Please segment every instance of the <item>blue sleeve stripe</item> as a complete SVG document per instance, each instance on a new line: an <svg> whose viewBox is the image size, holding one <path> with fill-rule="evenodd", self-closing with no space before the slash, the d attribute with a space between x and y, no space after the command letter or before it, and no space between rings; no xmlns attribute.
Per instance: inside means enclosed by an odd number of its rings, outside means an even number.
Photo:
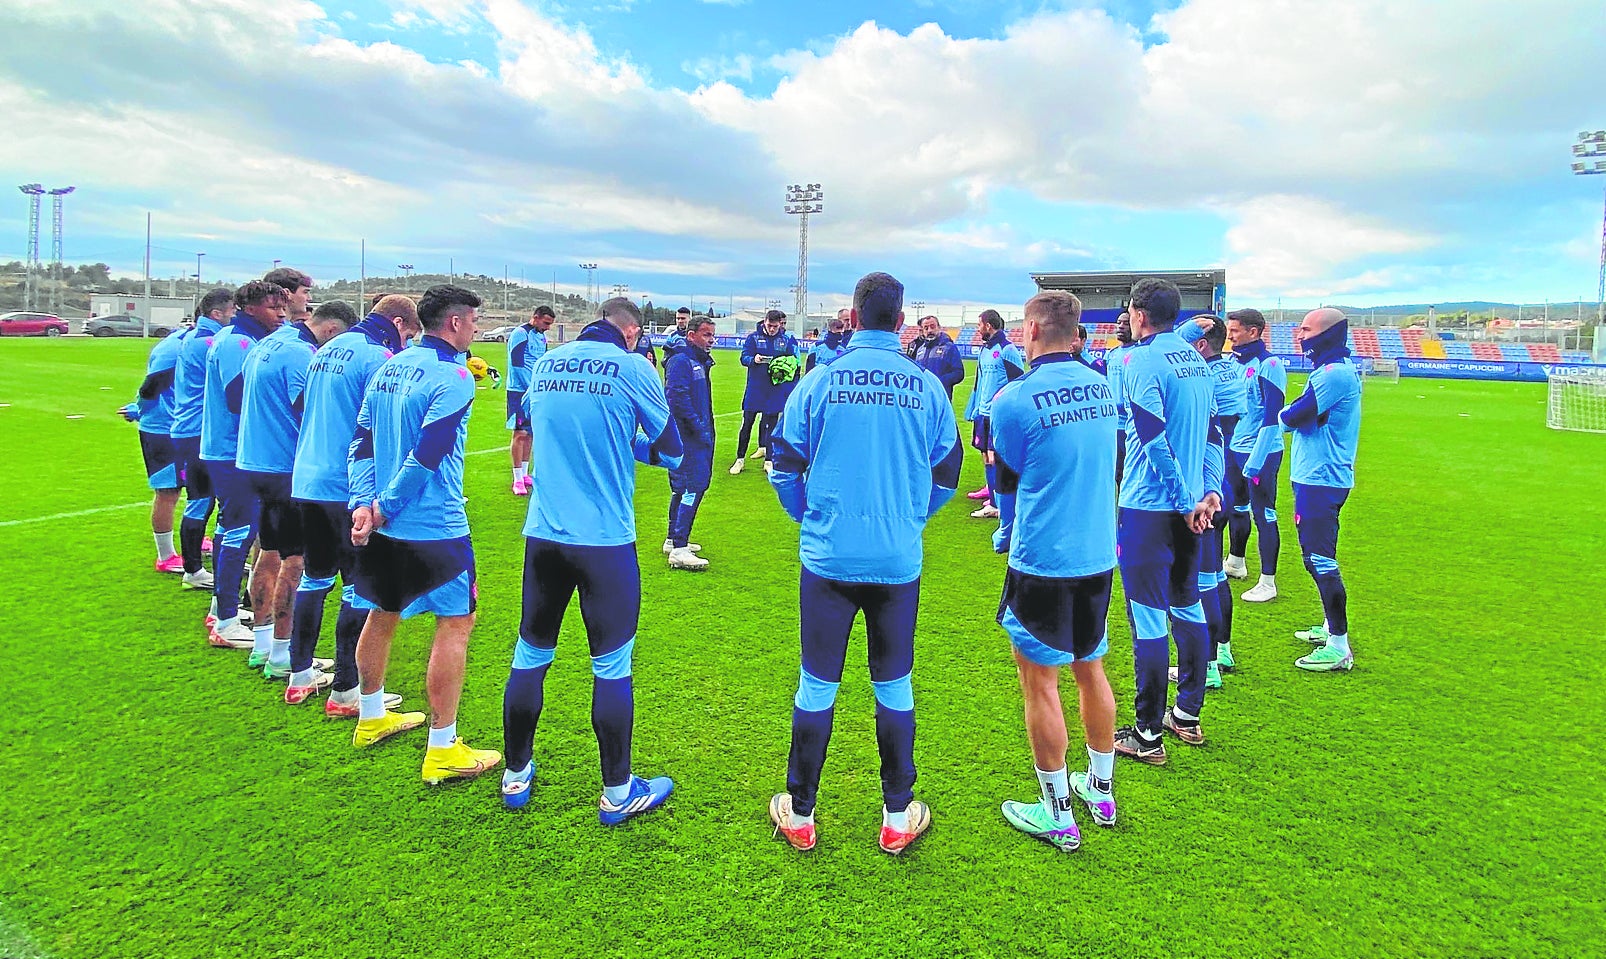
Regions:
<svg viewBox="0 0 1606 959"><path fill-rule="evenodd" d="M808 467L807 461L795 445L779 435L779 426L771 434L774 470L795 475L801 475Z"/></svg>
<svg viewBox="0 0 1606 959"><path fill-rule="evenodd" d="M1314 390L1307 389L1295 402L1281 412L1281 421L1287 426L1293 428L1306 428L1316 423L1319 414Z"/></svg>
<svg viewBox="0 0 1606 959"><path fill-rule="evenodd" d="M1263 411L1262 426L1275 426L1278 421L1278 416L1284 404L1284 395L1282 390L1269 380L1263 377L1259 381L1261 401Z"/></svg>
<svg viewBox="0 0 1606 959"><path fill-rule="evenodd" d="M672 459L677 460L683 456L684 450L683 443L674 417L670 416L666 420L663 429L650 448L650 452L654 465L659 461L665 459Z"/></svg>
<svg viewBox="0 0 1606 959"><path fill-rule="evenodd" d="M1165 425L1164 419L1152 413L1136 402L1132 402L1129 407L1140 442L1147 444L1164 435Z"/></svg>
<svg viewBox="0 0 1606 959"><path fill-rule="evenodd" d="M947 489L957 489L963 461L963 450L956 433L945 457L932 469L932 479L933 485Z"/></svg>
<svg viewBox="0 0 1606 959"><path fill-rule="evenodd" d="M237 414L241 413L243 402L243 373L237 375L225 385L224 396L227 409L232 413Z"/></svg>
<svg viewBox="0 0 1606 959"><path fill-rule="evenodd" d="M452 415L424 424L414 454L415 460L427 470L436 471L444 459L455 448L460 425L471 409L472 399Z"/></svg>
<svg viewBox="0 0 1606 959"><path fill-rule="evenodd" d="M354 436L354 443L352 449L352 458L357 460L374 459L374 441L372 431L367 427L359 425Z"/></svg>

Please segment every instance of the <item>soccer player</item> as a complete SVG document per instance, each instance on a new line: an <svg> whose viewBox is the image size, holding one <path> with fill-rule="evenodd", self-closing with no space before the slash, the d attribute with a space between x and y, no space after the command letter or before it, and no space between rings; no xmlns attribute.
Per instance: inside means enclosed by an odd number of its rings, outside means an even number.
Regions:
<svg viewBox="0 0 1606 959"><path fill-rule="evenodd" d="M555 313L551 307L543 305L535 308L529 320L514 330L508 339L509 365L506 398L508 428L513 432L510 450L513 471L512 493L526 497L531 492L528 471L530 459L530 432L528 422L524 420L524 396L529 384L531 368L548 349L546 334L555 321Z"/></svg>
<svg viewBox="0 0 1606 959"><path fill-rule="evenodd" d="M1227 334L1246 382L1247 405L1229 445L1228 476L1233 486L1234 511L1230 517L1230 554L1223 568L1228 576L1241 579L1248 576L1245 555L1252 517L1259 538L1260 572L1257 584L1242 594L1241 600L1258 604L1277 598L1275 576L1281 544L1276 509L1279 473L1284 450L1279 414L1283 407L1287 383L1286 368L1281 360L1267 351L1264 339L1266 322L1260 311L1250 308L1228 313Z"/></svg>
<svg viewBox="0 0 1606 959"><path fill-rule="evenodd" d="M1004 802L1001 811L1010 825L1067 853L1080 847L1080 835L1072 812L1073 796L1083 801L1097 824L1112 827L1117 816L1113 790L1115 701L1102 665L1107 649L1106 624L1116 557L1116 493L1114 472L1117 414L1108 381L1072 355L1082 306L1077 298L1068 292L1042 292L1025 303L1025 356L1031 371L1005 386L992 403L990 415L999 491L1016 496L1017 524L997 618L1012 643L1024 701L1025 722L1040 790L1039 803ZM1088 772L1069 775L1067 769L1068 736L1060 695L1060 670L1069 665L1073 671L1089 760Z"/></svg>
<svg viewBox="0 0 1606 959"><path fill-rule="evenodd" d="M632 348L642 329L639 309L625 296L603 302L598 319L583 330L577 340L556 349L535 366L528 398L537 481L524 528L523 610L504 697L504 736L508 760L500 793L509 809L525 806L534 780L533 740L544 704L544 684L567 606L578 589L593 672L592 725L598 741L603 787L598 813L601 824L615 826L661 805L674 789L670 777L643 778L632 773L631 749L634 715L632 660L642 600L634 514L635 462L674 469L681 464L682 443L657 374Z"/></svg>
<svg viewBox="0 0 1606 959"><path fill-rule="evenodd" d="M322 629L325 601L338 574L342 581L341 602L335 625L334 675L324 714L337 718L357 718L360 713L356 648L367 614L355 607L354 579L356 554L351 538L352 518L347 460L363 395L374 372L421 331L416 305L408 295L392 294L379 298L368 315L348 331L329 340L318 351L307 371L300 433L297 439L291 492L301 509L305 564L295 597L290 653L291 674L284 696L285 703L296 706L315 695L321 681L313 655ZM401 696L386 693L386 709L400 704Z"/></svg>
<svg viewBox="0 0 1606 959"><path fill-rule="evenodd" d="M1124 309L1118 316L1116 324L1116 335L1119 345L1107 352L1105 359L1105 371L1112 389L1113 398L1117 406L1118 420L1116 469L1115 473L1117 484L1123 480L1127 438L1131 431L1131 414L1126 401L1121 373L1125 356L1131 349L1133 341L1129 315Z"/></svg>
<svg viewBox="0 0 1606 959"><path fill-rule="evenodd" d="M1127 310L1135 344L1122 358L1121 382L1135 431L1127 437L1126 474L1119 495L1118 553L1121 575L1134 634L1135 724L1116 731L1115 752L1158 766L1166 761L1162 729L1195 746L1204 743L1201 722L1209 638L1198 586L1201 534L1220 507L1221 447L1210 426L1215 413L1213 378L1200 355L1173 331L1182 301L1177 287L1169 281L1145 277L1133 285ZM1175 707L1167 710L1168 622L1180 665Z"/></svg>
<svg viewBox="0 0 1606 959"><path fill-rule="evenodd" d="M174 398L170 435L174 442L180 473L186 487L186 502L179 532L180 551L185 570L183 586L193 589L213 589L214 575L205 568L203 561L207 523L214 506L212 484L204 462L200 457L200 443L203 415L207 355L216 334L234 313L234 291L217 287L202 297L194 326L183 332L174 369Z"/></svg>
<svg viewBox="0 0 1606 959"><path fill-rule="evenodd" d="M1347 594L1337 559L1340 513L1354 485L1354 472L1361 418L1361 384L1358 369L1350 359L1347 318L1337 309L1325 308L1307 313L1297 330L1302 351L1314 366L1303 394L1279 414L1281 424L1293 431L1292 466L1296 527L1305 565L1320 593L1325 618L1323 624L1298 635L1323 645L1295 663L1306 671L1345 671L1354 667L1347 620Z"/></svg>
<svg viewBox="0 0 1606 959"><path fill-rule="evenodd" d="M1232 500L1231 484L1222 482L1222 507L1201 536L1199 587L1211 644L1211 657L1207 666L1205 684L1207 689L1222 688L1221 671L1235 668L1230 646L1233 596L1222 568L1222 530L1231 514ZM1224 439L1231 436L1246 406L1245 383L1240 367L1221 352L1226 342L1226 326L1219 317L1203 313L1178 327L1178 335L1193 346L1205 360L1213 376L1216 415L1214 427Z"/></svg>
<svg viewBox="0 0 1606 959"><path fill-rule="evenodd" d="M748 335L744 342L739 362L748 370L742 406L743 418L739 433L736 460L729 470L730 475L738 475L743 471L755 420L759 422L758 449L751 455L769 462L773 459L769 450L771 434L796 381L774 382L768 365L772 359L782 355L799 356L798 341L785 331L786 313L772 309L767 312L761 327Z"/></svg>
<svg viewBox="0 0 1606 959"><path fill-rule="evenodd" d="M1107 375L1107 364L1105 360L1097 357L1090 360L1085 353L1088 335L1085 327L1079 323L1076 329L1076 335L1071 347L1071 355L1073 359L1082 363L1101 375Z"/></svg>
<svg viewBox="0 0 1606 959"><path fill-rule="evenodd" d="M186 574L184 559L175 551L173 541L173 523L180 490L180 460L176 445L170 435L174 406L174 381L177 362L187 328L179 328L158 342L149 353L146 375L137 392L137 399L119 411L126 420L138 424L142 455L153 496L151 522L157 553L154 567L157 572Z"/></svg>
<svg viewBox="0 0 1606 959"><path fill-rule="evenodd" d="M879 845L883 851L899 855L931 825L928 805L913 800L915 720L911 679L922 560L922 532L928 520L954 495L963 458L953 411L940 381L902 354L897 333L902 323L903 285L889 274L875 272L860 278L853 295L854 348L819 375L808 377L788 401L775 438L777 464L770 480L786 513L800 525L800 589L801 671L794 706L786 792L772 796L768 811L780 834L797 850L811 850L817 841L816 800L852 625L862 610L866 625L884 803Z"/></svg>
<svg viewBox="0 0 1606 959"><path fill-rule="evenodd" d="M676 328L669 333L663 346L664 366L666 377L670 359L684 348L687 336L691 328L691 310L687 307L681 307L676 312L675 316Z"/></svg>
<svg viewBox="0 0 1606 959"><path fill-rule="evenodd" d="M239 439L236 464L258 505L259 552L250 580L253 609L268 614L260 618L247 666L262 669L265 678L281 682L291 678L292 609L303 569L304 540L301 509L292 496L292 474L304 407L304 391L308 369L318 348L356 323L355 311L341 300L333 300L320 305L306 320L286 323L251 349L244 360ZM333 679L320 671L310 678L314 687L323 688Z"/></svg>
<svg viewBox="0 0 1606 959"><path fill-rule="evenodd" d="M715 336L715 323L704 316L689 324L681 349L671 355L666 363L666 399L682 442L683 456L679 467L669 471L670 489L668 534L663 547L672 568L694 570L706 569L709 561L697 555L702 548L689 539L698 509L710 483L713 464L715 434L711 395L710 373L714 362L710 352Z"/></svg>
<svg viewBox="0 0 1606 959"><path fill-rule="evenodd" d="M980 452L984 460L987 490L995 491L995 469L989 435L989 413L992 399L1002 387L1023 373L1024 361L1018 348L1009 340L1004 328L1004 322L996 310L986 309L978 317L978 331L983 340L975 379L964 416L972 422L972 446ZM993 492L982 506L970 514L974 518L1002 518L1001 509L1006 504ZM1008 528L1006 523L1001 523L1001 530Z"/></svg>
<svg viewBox="0 0 1606 959"><path fill-rule="evenodd" d="M250 629L240 622L238 607L246 560L255 536L261 506L236 463L244 382L243 373L246 357L256 344L284 324L289 296L283 288L273 283L256 279L237 289L234 298L237 310L232 322L215 333L206 360L200 455L219 501L219 542L214 555L216 620L209 629L209 643L220 648L251 649L270 646L273 627L271 619L254 623L264 637L259 643Z"/></svg>
<svg viewBox="0 0 1606 959"><path fill-rule="evenodd" d="M356 547L355 606L370 610L356 649L361 691L353 746L364 748L424 723L424 713L397 713L387 708L384 684L392 640L400 620L426 612L436 615L436 625L426 678L431 726L421 772L424 783L431 784L480 775L501 761L497 751L473 749L457 736L456 723L469 638L477 604L476 566L463 493L464 446L475 389L463 359L475 335L480 296L453 284L428 287L417 304L423 334L417 346L397 353L375 371L365 391L348 460L352 513L352 542Z"/></svg>
<svg viewBox="0 0 1606 959"><path fill-rule="evenodd" d="M942 328L937 316L926 316L919 320L920 335L910 343L908 354L914 361L938 377L951 399L953 388L964 379L964 366L956 345Z"/></svg>
<svg viewBox="0 0 1606 959"><path fill-rule="evenodd" d="M262 277L264 281L281 287L287 293L286 306L287 322L307 322L311 316L309 301L314 279L298 270L288 267L274 268Z"/></svg>
<svg viewBox="0 0 1606 959"><path fill-rule="evenodd" d="M846 352L851 341L851 331L848 319L838 316L828 321L826 334L818 340L807 356L805 374L819 367L829 365Z"/></svg>

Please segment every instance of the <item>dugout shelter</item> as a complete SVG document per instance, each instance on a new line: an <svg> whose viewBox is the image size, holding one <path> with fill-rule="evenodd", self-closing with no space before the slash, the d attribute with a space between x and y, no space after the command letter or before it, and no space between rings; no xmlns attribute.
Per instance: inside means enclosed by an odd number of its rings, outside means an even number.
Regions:
<svg viewBox="0 0 1606 959"><path fill-rule="evenodd" d="M1226 273L1224 269L1130 272L1046 272L1029 274L1039 291L1065 291L1076 295L1083 305L1082 323L1091 330L1100 324L1114 324L1127 301L1131 288L1139 279L1150 277L1168 280L1177 285L1183 299L1179 321L1204 313L1214 313L1225 317Z"/></svg>

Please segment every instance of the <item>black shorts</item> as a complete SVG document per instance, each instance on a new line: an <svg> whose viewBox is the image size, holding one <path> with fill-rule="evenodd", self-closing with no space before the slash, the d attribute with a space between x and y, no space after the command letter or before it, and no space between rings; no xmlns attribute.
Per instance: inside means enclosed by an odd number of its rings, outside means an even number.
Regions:
<svg viewBox="0 0 1606 959"><path fill-rule="evenodd" d="M139 431L142 455L150 488L154 490L173 490L179 488L181 481L179 477L179 455L173 440L165 434Z"/></svg>
<svg viewBox="0 0 1606 959"><path fill-rule="evenodd" d="M972 421L973 431L971 445L977 450L985 453L992 450L990 430L990 416L978 416Z"/></svg>
<svg viewBox="0 0 1606 959"><path fill-rule="evenodd" d="M212 498L214 494L210 473L200 455L200 436L175 438L173 442L179 458L179 467L187 498L191 501Z"/></svg>
<svg viewBox="0 0 1606 959"><path fill-rule="evenodd" d="M352 526L351 513L342 502L299 500L305 560L304 572L309 578L324 579L339 575L346 584L351 585L355 571L356 553L350 538Z"/></svg>
<svg viewBox="0 0 1606 959"><path fill-rule="evenodd" d="M1114 570L1087 576L1065 578L1036 576L1008 568L997 616L1015 646L1028 660L1043 666L1063 666L1075 661L1086 661L1101 658L1107 650L1106 624Z"/></svg>
<svg viewBox="0 0 1606 959"><path fill-rule="evenodd" d="M305 548L300 505L291 496L291 474L240 470L251 490L260 501L260 518L258 540L262 550L277 551L282 557L302 557Z"/></svg>
<svg viewBox="0 0 1606 959"><path fill-rule="evenodd" d="M356 549L356 573L353 581L357 607L401 614L405 618L429 611L439 616L462 616L474 612L477 605L477 585L474 553L470 538L422 541L400 540L375 532L366 546Z"/></svg>

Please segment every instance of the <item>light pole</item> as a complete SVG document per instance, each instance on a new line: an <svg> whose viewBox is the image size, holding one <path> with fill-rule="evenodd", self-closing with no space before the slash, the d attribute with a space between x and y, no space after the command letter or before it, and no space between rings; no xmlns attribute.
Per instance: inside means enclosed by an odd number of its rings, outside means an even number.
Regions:
<svg viewBox="0 0 1606 959"><path fill-rule="evenodd" d="M404 292L410 292L410 280L412 272L414 268L413 264L409 263L399 264L396 267L403 272L404 278Z"/></svg>
<svg viewBox="0 0 1606 959"><path fill-rule="evenodd" d="M586 272L586 302L585 311L588 317L593 307L594 290L593 283L593 275L599 265L595 262L582 262L577 266Z"/></svg>
<svg viewBox="0 0 1606 959"><path fill-rule="evenodd" d="M819 183L787 185L785 193L785 212L789 215L798 215L800 224L797 278L794 290L794 314L799 317L799 322L805 322L807 317L808 249L808 225L810 213L823 213L823 191Z"/></svg>
<svg viewBox="0 0 1606 959"><path fill-rule="evenodd" d="M196 257L197 261L196 280L196 310L198 308L201 297L202 273L202 259L205 254L201 252L197 252ZM147 312L149 309L149 303L146 304Z"/></svg>
<svg viewBox="0 0 1606 959"><path fill-rule="evenodd" d="M36 308L36 283L35 274L40 271L39 254L39 222L41 197L46 191L41 183L21 184L18 189L29 197L29 215L28 256L25 268L25 310L32 310Z"/></svg>
<svg viewBox="0 0 1606 959"><path fill-rule="evenodd" d="M1579 175L1606 174L1606 130L1580 132L1578 142L1573 145L1572 152L1575 159L1572 163L1572 173ZM1603 211L1601 248L1597 294L1597 323L1606 323L1606 201L1603 201Z"/></svg>
<svg viewBox="0 0 1606 959"><path fill-rule="evenodd" d="M281 259L272 259L272 269L277 270L281 262Z"/></svg>
<svg viewBox="0 0 1606 959"><path fill-rule="evenodd" d="M915 320L917 325L923 320L925 313L926 301L915 301L911 304Z"/></svg>

